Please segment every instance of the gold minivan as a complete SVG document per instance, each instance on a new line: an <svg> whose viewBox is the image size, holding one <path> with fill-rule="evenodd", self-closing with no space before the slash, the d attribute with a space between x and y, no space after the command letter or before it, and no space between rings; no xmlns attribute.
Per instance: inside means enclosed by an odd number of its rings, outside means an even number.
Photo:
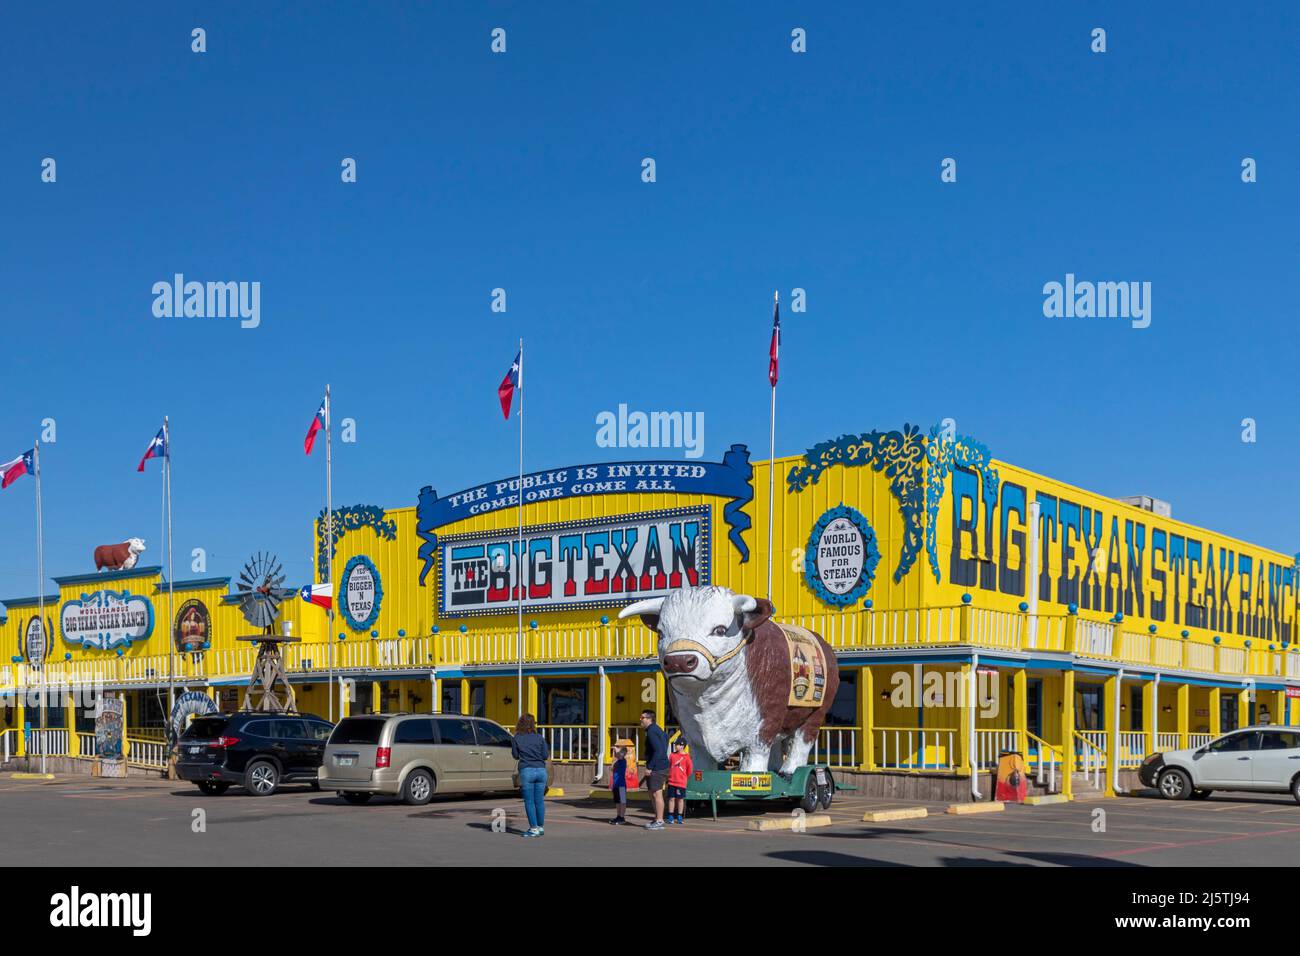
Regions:
<svg viewBox="0 0 1300 956"><path fill-rule="evenodd" d="M343 799L352 804L363 804L376 794L398 796L409 805L426 805L434 794L503 791L518 788L516 763L511 754L512 737L502 726L484 718L456 715L424 714L393 714L342 718L328 740L318 778L321 789L337 791Z"/></svg>

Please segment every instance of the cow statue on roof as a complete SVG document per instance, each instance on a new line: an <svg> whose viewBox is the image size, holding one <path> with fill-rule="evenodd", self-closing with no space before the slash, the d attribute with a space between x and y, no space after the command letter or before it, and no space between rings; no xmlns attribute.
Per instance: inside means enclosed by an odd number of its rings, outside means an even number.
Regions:
<svg viewBox="0 0 1300 956"><path fill-rule="evenodd" d="M97 571L110 570L132 570L136 565L140 556L145 550L145 542L139 538L131 538L119 544L97 546L94 550L94 558Z"/></svg>
<svg viewBox="0 0 1300 956"><path fill-rule="evenodd" d="M621 618L637 615L658 635L658 657L672 695L673 709L692 748L697 768L714 769L730 756L739 752L741 772L764 772L773 769L786 778L806 763L840 684L834 650L816 632L772 621L772 602L713 586L674 590L666 596L634 602L619 613Z"/></svg>

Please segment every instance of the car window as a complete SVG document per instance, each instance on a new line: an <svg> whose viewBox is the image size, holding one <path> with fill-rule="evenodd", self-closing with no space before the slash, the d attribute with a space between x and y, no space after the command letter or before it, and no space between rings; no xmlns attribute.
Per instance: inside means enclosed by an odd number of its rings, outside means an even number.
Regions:
<svg viewBox="0 0 1300 956"><path fill-rule="evenodd" d="M333 730L333 726L327 722L318 720L306 720L308 739L319 741L324 741L329 739Z"/></svg>
<svg viewBox="0 0 1300 956"><path fill-rule="evenodd" d="M1255 746L1257 735L1253 732L1247 732L1230 735L1211 742L1207 748L1210 753L1223 753L1245 751L1259 749Z"/></svg>
<svg viewBox="0 0 1300 956"><path fill-rule="evenodd" d="M433 721L429 719L408 719L400 722L395 729L392 740L393 744L431 744L436 743Z"/></svg>
<svg viewBox="0 0 1300 956"><path fill-rule="evenodd" d="M270 725L272 722L268 720L256 720L248 723L242 729L243 733L251 736L268 737L273 737L273 731Z"/></svg>
<svg viewBox="0 0 1300 956"><path fill-rule="evenodd" d="M360 718L344 718L337 724L329 739L330 745L378 745L384 723L382 719Z"/></svg>
<svg viewBox="0 0 1300 956"><path fill-rule="evenodd" d="M275 739L286 740L299 740L307 737L306 729L302 720L281 718L270 721L270 736Z"/></svg>
<svg viewBox="0 0 1300 956"><path fill-rule="evenodd" d="M479 745L496 746L508 748L512 746L512 738L502 727L488 720L476 720L475 724Z"/></svg>
<svg viewBox="0 0 1300 956"><path fill-rule="evenodd" d="M182 735L183 738L194 739L209 739L221 736L228 722L228 716L216 716L214 717L196 717Z"/></svg>
<svg viewBox="0 0 1300 956"><path fill-rule="evenodd" d="M1296 749L1300 747L1300 733L1280 731L1263 731L1261 735L1261 749L1268 750Z"/></svg>
<svg viewBox="0 0 1300 956"><path fill-rule="evenodd" d="M441 744L462 745L476 745L474 731L471 723L468 719L460 718L440 718L436 720Z"/></svg>

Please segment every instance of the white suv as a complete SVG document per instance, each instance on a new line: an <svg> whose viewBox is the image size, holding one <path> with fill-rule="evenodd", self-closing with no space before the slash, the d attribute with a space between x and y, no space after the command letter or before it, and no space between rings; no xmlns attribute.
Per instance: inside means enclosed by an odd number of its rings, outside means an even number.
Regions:
<svg viewBox="0 0 1300 956"><path fill-rule="evenodd" d="M1215 790L1290 793L1300 804L1300 728L1272 726L1255 726L1231 732L1201 747L1152 754L1146 758L1139 771L1139 777L1146 786L1153 787L1166 799L1203 799Z"/></svg>

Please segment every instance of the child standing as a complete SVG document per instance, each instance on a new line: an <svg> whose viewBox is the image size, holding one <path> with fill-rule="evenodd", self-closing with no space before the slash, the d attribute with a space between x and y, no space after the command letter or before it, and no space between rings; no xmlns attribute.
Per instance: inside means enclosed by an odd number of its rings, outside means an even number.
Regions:
<svg viewBox="0 0 1300 956"><path fill-rule="evenodd" d="M611 769L610 787L613 799L616 805L616 817L609 822L613 825L625 825L627 794L627 771L626 748L621 747L616 749L614 753L615 759Z"/></svg>
<svg viewBox="0 0 1300 956"><path fill-rule="evenodd" d="M668 805L666 823L684 824L684 809L687 784L693 771L693 761L687 752L685 738L679 735L673 742L669 763L667 787Z"/></svg>

